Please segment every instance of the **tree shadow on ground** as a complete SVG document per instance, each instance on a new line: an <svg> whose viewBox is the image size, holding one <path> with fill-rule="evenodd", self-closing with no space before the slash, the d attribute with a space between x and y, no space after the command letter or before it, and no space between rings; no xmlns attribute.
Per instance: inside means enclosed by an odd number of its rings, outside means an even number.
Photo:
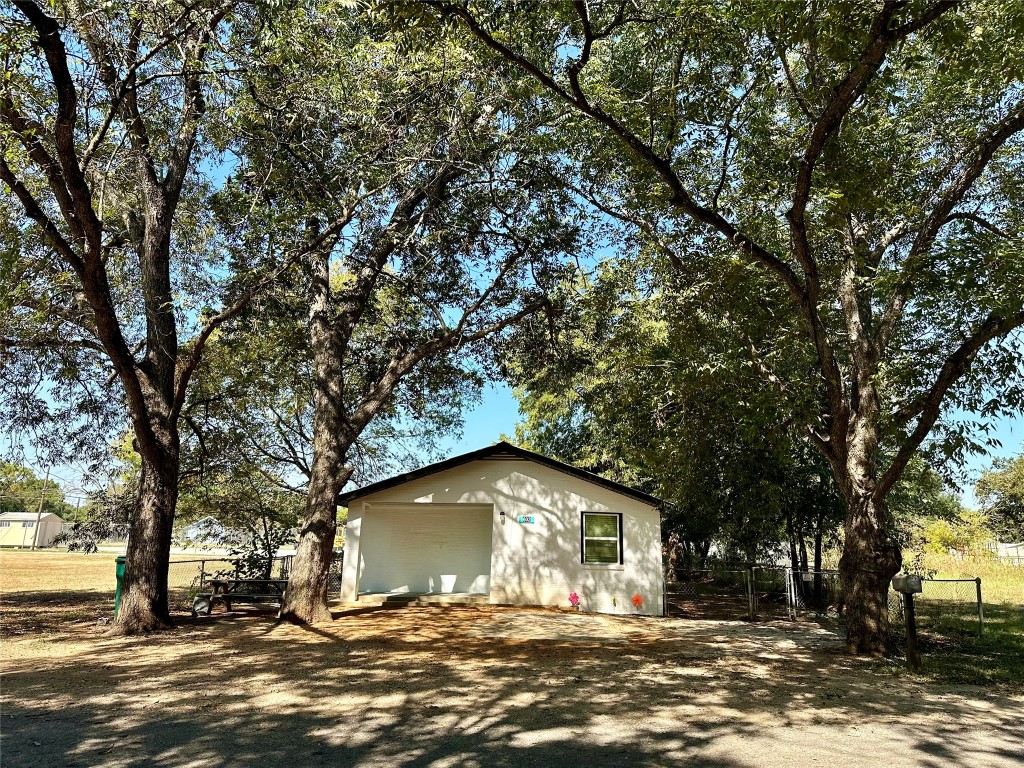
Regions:
<svg viewBox="0 0 1024 768"><path fill-rule="evenodd" d="M71 624L97 624L110 619L112 614L113 596L107 591L79 590L63 591L37 591L4 593L0 599L0 633L6 639L27 635L66 632Z"/></svg>
<svg viewBox="0 0 1024 768"><path fill-rule="evenodd" d="M724 768L794 764L872 764L937 766L1012 765L1019 759L1020 701L992 696L968 706L957 696L925 690L877 673L870 663L842 656L839 637L817 628L723 622L601 617L593 626L607 626L609 640L517 639L513 627L553 621L548 613L517 610L514 615L500 609L424 608L344 617L330 625L304 628L278 623L265 614L221 614L209 619L183 619L175 632L141 638L94 637L87 650L67 659L24 659L5 666L3 744L5 765L385 766L698 765Z"/></svg>

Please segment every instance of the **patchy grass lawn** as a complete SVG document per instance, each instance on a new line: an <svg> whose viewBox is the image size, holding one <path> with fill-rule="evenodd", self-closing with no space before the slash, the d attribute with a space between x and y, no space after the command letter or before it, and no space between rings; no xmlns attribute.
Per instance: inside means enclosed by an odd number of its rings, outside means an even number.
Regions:
<svg viewBox="0 0 1024 768"><path fill-rule="evenodd" d="M266 612L221 613L195 620L182 614L174 632L139 638L106 637L90 612L109 609L110 592L70 578L65 595L46 592L32 576L18 576L28 585L13 591L12 559L0 555L3 614L2 748L4 766L376 766L695 765L728 768L794 765L893 766L1020 766L1023 700L1017 692L944 684L887 673L872 662L843 656L841 638L818 625L578 615L553 611L491 608L407 609L341 617L329 625L303 628L278 623ZM51 621L37 611L26 621L24 595L44 596L66 612ZM73 618L77 599L85 600L87 618ZM25 631L8 635L12 623Z"/></svg>
<svg viewBox="0 0 1024 768"><path fill-rule="evenodd" d="M36 636L62 632L70 625L95 624L110 617L116 585L114 556L107 554L88 555L51 550L33 551L8 550L0 553L0 635L6 640L28 634Z"/></svg>
<svg viewBox="0 0 1024 768"><path fill-rule="evenodd" d="M984 630L979 636L979 618L959 612L934 615L923 611L917 618L919 645L924 660L921 676L935 681L983 686L1011 690L1024 690L1024 609L1013 605L997 605L985 604L984 609ZM882 663L898 671L903 663L903 659L892 659Z"/></svg>
<svg viewBox="0 0 1024 768"><path fill-rule="evenodd" d="M923 657L923 677L938 681L1024 690L1024 567L1012 566L993 557L972 557L964 558L928 553L923 558L923 569L935 579L981 579L984 621L982 632L977 611L976 585L972 582L925 582L924 594L915 597L919 642ZM902 662L897 659L889 665L896 671Z"/></svg>
<svg viewBox="0 0 1024 768"><path fill-rule="evenodd" d="M5 595L15 592L38 591L85 591L106 592L112 595L116 587L115 568L115 556L108 553L89 554L71 553L60 550L0 550L0 593Z"/></svg>

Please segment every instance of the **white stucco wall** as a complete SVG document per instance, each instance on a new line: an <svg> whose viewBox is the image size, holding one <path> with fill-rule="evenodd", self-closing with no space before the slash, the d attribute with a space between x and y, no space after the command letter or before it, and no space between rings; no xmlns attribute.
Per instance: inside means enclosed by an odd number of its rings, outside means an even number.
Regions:
<svg viewBox="0 0 1024 768"><path fill-rule="evenodd" d="M402 525L402 515L449 510L451 505L489 505L491 511L490 603L566 606L570 592L579 593L584 611L661 615L663 583L659 510L643 502L529 460L497 458L484 459L372 494L351 503L348 516L342 590L342 599L355 600L359 591L368 591L359 581L367 571L378 585L379 568L372 562L384 557L402 557L401 553L389 552L378 538ZM585 565L581 563L580 525L582 511L622 513L624 562L620 565ZM441 517L431 536L441 542L446 526L455 525ZM630 600L635 593L643 597L643 609L635 609ZM533 516L532 524L518 522L520 516ZM500 511L505 510L505 522L502 526ZM381 513L375 517L375 504Z"/></svg>

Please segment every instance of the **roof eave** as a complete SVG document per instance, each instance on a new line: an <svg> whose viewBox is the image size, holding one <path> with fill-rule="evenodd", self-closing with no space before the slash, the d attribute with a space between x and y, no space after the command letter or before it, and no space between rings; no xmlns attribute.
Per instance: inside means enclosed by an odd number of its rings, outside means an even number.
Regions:
<svg viewBox="0 0 1024 768"><path fill-rule="evenodd" d="M339 495L336 499L340 505L345 505L373 494L418 479L459 467L470 462L488 458L497 458L507 454L514 458L531 461L570 475L657 508L664 507L664 502L659 498L588 471L512 445L506 442L499 443L410 471Z"/></svg>

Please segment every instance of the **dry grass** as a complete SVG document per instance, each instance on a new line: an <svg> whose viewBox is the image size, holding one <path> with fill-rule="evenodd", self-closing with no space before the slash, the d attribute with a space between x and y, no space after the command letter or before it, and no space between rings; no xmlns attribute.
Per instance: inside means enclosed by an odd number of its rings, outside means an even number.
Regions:
<svg viewBox="0 0 1024 768"><path fill-rule="evenodd" d="M973 579L978 577L982 578L983 599L985 603L1014 605L1024 607L1024 566L1012 566L993 557L957 557L928 553L923 556L923 568L935 578L956 579Z"/></svg>
<svg viewBox="0 0 1024 768"><path fill-rule="evenodd" d="M115 564L116 555L109 553L83 554L52 550L35 551L7 550L0 553L0 635L9 637L31 633L56 633L70 622L86 622L93 625L104 625L112 616L116 585ZM194 556L174 557L169 573L170 598L173 611L187 611L196 588L200 564L193 562ZM232 563L212 558L206 561L205 568L208 573L231 569Z"/></svg>
<svg viewBox="0 0 1024 768"><path fill-rule="evenodd" d="M112 597L116 587L115 564L116 555L109 553L84 554L55 550L30 551L26 550L0 550L0 593L35 591L83 591L108 593ZM232 562L214 557L202 558L198 555L181 555L172 557L172 565L169 572L169 584L172 589L187 588L199 570L199 559L205 559L205 571L231 570Z"/></svg>
<svg viewBox="0 0 1024 768"><path fill-rule="evenodd" d="M113 593L116 585L115 568L115 555L103 553L93 554L72 553L56 550L29 551L21 550L1 550L0 555L0 594L31 591L90 591Z"/></svg>

